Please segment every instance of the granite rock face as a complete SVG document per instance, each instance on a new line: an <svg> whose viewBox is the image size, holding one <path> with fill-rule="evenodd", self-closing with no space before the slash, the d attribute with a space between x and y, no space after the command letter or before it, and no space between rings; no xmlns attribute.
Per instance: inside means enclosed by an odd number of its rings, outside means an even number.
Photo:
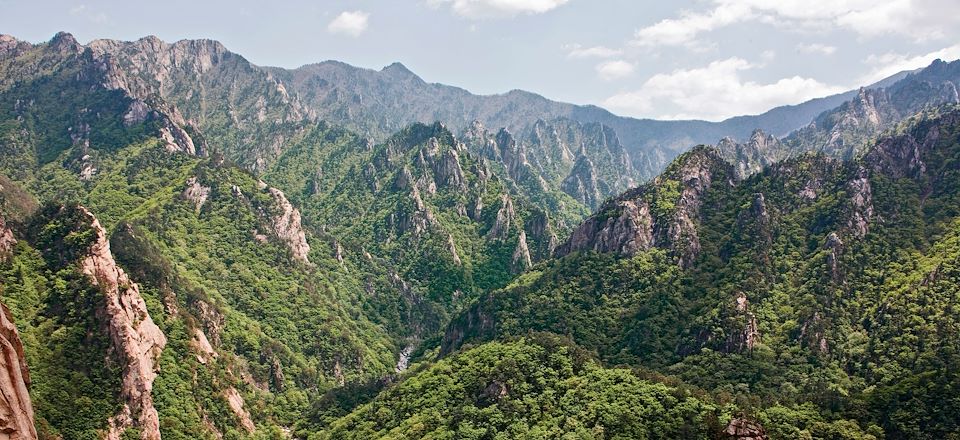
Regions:
<svg viewBox="0 0 960 440"><path fill-rule="evenodd" d="M135 41L95 40L86 46L102 72L104 86L112 90L123 90L136 101L130 112L132 116L142 112L140 102L165 113L170 123L161 125L161 138L168 142L169 148L193 154L202 154L207 150L194 142L190 131L202 130L205 137L219 142L232 133L240 134L223 151L244 166L260 171L284 150L288 140L295 135L301 124L313 120L312 112L302 106L296 96L288 93L284 84L268 72L253 65L241 57L228 51L221 43L211 40L182 40L169 44L152 35ZM260 130L266 124L288 124L290 129Z"/></svg>
<svg viewBox="0 0 960 440"><path fill-rule="evenodd" d="M512 270L515 273L521 272L531 267L532 265L532 261L530 251L528 245L525 231L521 230L519 234L518 243L513 253L511 262Z"/></svg>
<svg viewBox="0 0 960 440"><path fill-rule="evenodd" d="M495 221L493 225L487 233L487 237L492 240L506 240L510 234L511 227L514 226L517 217L513 202L509 195L503 194L501 197L500 207L497 213Z"/></svg>
<svg viewBox="0 0 960 440"><path fill-rule="evenodd" d="M727 439L746 440L769 440L769 438L761 425L755 421L742 417L738 417L731 420L723 432Z"/></svg>
<svg viewBox="0 0 960 440"><path fill-rule="evenodd" d="M0 350L0 439L19 440L30 440L37 439L37 434L34 423L34 413L28 389L30 385L30 377L25 358L22 344L11 314L6 305L0 303Z"/></svg>
<svg viewBox="0 0 960 440"><path fill-rule="evenodd" d="M640 175L634 170L632 160L613 129L601 123L582 123L566 118L557 118L548 121L541 119L515 133L505 128L489 132L481 121L474 121L461 136L468 148L477 155L498 165L497 170L503 169L502 177L509 182L534 194L563 192L590 209L596 208L606 198L634 186Z"/></svg>
<svg viewBox="0 0 960 440"><path fill-rule="evenodd" d="M779 139L760 130L755 130L747 142L739 143L729 137L722 138L716 146L724 158L734 165L737 177L742 179L759 172L768 166L789 157L791 152Z"/></svg>
<svg viewBox="0 0 960 440"><path fill-rule="evenodd" d="M611 252L629 256L655 247L670 250L679 265L686 267L692 264L700 252L698 229L701 208L706 194L713 186L730 186L734 184L733 170L719 155L716 149L699 147L677 159L664 174L651 183L627 192L617 198L607 202L594 214L573 231L568 241L556 249L560 256L579 251Z"/></svg>
<svg viewBox="0 0 960 440"><path fill-rule="evenodd" d="M111 350L121 363L123 373L121 389L122 411L110 419L107 440L119 439L128 427L140 427L143 440L160 440L159 415L153 404L152 392L153 382L157 375L157 360L168 340L152 319L140 294L140 289L115 262L105 231L93 214L84 208L80 208L89 219L96 237L89 251L80 264L82 272L102 291L105 301L103 307L97 311L106 324L111 343Z"/></svg>
<svg viewBox="0 0 960 440"><path fill-rule="evenodd" d="M0 215L0 261L13 250L12 249L16 242L13 232L7 225L2 215Z"/></svg>
<svg viewBox="0 0 960 440"><path fill-rule="evenodd" d="M295 259L304 263L309 263L308 257L310 250L301 221L301 215L298 209L291 204L282 191L274 188L268 188L267 190L273 198L276 206L276 211L270 219L270 223L274 233L287 245Z"/></svg>
<svg viewBox="0 0 960 440"><path fill-rule="evenodd" d="M245 408L245 403L242 397L236 389L232 387L225 390L225 395L230 409L241 422L241 426L246 432L251 433L255 430L255 426L251 418L250 414Z"/></svg>

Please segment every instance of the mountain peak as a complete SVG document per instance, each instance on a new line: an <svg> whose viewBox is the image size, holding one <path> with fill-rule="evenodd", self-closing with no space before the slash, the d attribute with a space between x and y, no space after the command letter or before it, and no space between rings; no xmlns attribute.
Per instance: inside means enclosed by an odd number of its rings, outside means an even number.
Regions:
<svg viewBox="0 0 960 440"><path fill-rule="evenodd" d="M71 42L75 43L77 42L75 38L71 33L64 31L59 31L52 37L51 42Z"/></svg>
<svg viewBox="0 0 960 440"><path fill-rule="evenodd" d="M21 49L25 49L33 46L32 44L19 40L13 36L4 34L0 34L0 53L5 55L20 48Z"/></svg>
<svg viewBox="0 0 960 440"><path fill-rule="evenodd" d="M416 76L413 72L400 62L395 62L381 69L381 72L399 76L399 75L406 76Z"/></svg>
<svg viewBox="0 0 960 440"><path fill-rule="evenodd" d="M81 46L74 36L68 32L60 31L50 40L50 46L60 50L78 50Z"/></svg>

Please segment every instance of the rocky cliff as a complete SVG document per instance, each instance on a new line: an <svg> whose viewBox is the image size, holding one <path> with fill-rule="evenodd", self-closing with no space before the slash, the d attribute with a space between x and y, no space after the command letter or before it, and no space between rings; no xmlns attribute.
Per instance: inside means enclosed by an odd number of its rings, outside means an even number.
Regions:
<svg viewBox="0 0 960 440"><path fill-rule="evenodd" d="M34 413L28 389L30 385L30 377L25 358L22 344L11 314L6 305L0 304L1 311L0 316L0 439L19 440L28 440L37 439L37 434L34 423Z"/></svg>
<svg viewBox="0 0 960 440"><path fill-rule="evenodd" d="M103 293L105 303L99 312L102 321L106 323L111 342L111 350L121 363L123 373L121 392L123 407L120 413L111 418L107 439L119 440L127 428L134 427L141 429L143 440L160 440L159 416L153 404L152 390L153 382L157 375L157 360L167 341L165 336L153 321L140 294L139 288L115 262L105 231L94 215L85 209L81 208L89 219L95 238L87 254L81 261L81 270Z"/></svg>
<svg viewBox="0 0 960 440"><path fill-rule="evenodd" d="M72 35L60 32L50 42L35 45L12 42L8 37L0 59L0 69L6 73L0 82L0 106L15 122L19 135L11 140L11 148L4 152L7 157L0 161L6 168L20 164L10 176L22 181L23 165L39 161L43 163L67 151L64 165L80 175L81 180L89 181L100 171L102 157L119 147L153 138L163 143L168 150L197 155L205 154L208 149L197 127L182 116L177 107L156 94L142 92L127 79L133 66L118 63L110 56L78 43ZM33 84L29 88L17 84Z"/></svg>
<svg viewBox="0 0 960 440"><path fill-rule="evenodd" d="M587 207L594 208L607 197L632 187L641 176L634 170L632 160L613 129L600 123L581 123L565 118L560 118L547 121L542 119L523 129L516 135L504 128L489 132L480 121L474 121L463 133L461 137L471 151L497 165L494 169L503 171L501 177L531 196L541 196L550 192L563 192Z"/></svg>
<svg viewBox="0 0 960 440"><path fill-rule="evenodd" d="M737 176L742 179L758 172L772 164L790 157L790 152L775 136L767 134L761 130L755 130L751 135L748 141L740 143L729 137L724 138L717 144L717 148L725 159L734 165Z"/></svg>
<svg viewBox="0 0 960 440"><path fill-rule="evenodd" d="M295 259L305 263L309 263L309 256L310 247L307 242L304 230L301 223L301 215L298 209L291 204L282 191L272 187L267 189L275 203L275 211L270 219L270 223L273 231L280 240L283 241L290 250Z"/></svg>
<svg viewBox="0 0 960 440"><path fill-rule="evenodd" d="M605 203L600 209L572 232L570 238L557 249L557 255L563 255L580 251L608 252L631 255L656 247L670 250L681 266L688 266L695 260L701 248L697 229L700 219L700 211L707 193L713 186L728 187L733 185L735 177L733 170L720 156L717 150L705 147L699 147L678 158L665 173L649 184L641 186Z"/></svg>
<svg viewBox="0 0 960 440"><path fill-rule="evenodd" d="M851 159L871 147L871 138L925 109L960 103L957 87L960 82L960 61L946 62L938 59L925 69L912 73L901 80L884 88L861 88L853 98L836 108L822 113L807 126L786 137L784 141L793 151L823 151L836 157Z"/></svg>
<svg viewBox="0 0 960 440"><path fill-rule="evenodd" d="M16 244L16 240L14 237L13 232L6 224L2 215L0 215L0 259L7 255L12 251L12 247Z"/></svg>
<svg viewBox="0 0 960 440"><path fill-rule="evenodd" d="M761 425L755 421L742 417L736 417L731 420L723 432L724 437L731 440L769 440L769 438Z"/></svg>
<svg viewBox="0 0 960 440"><path fill-rule="evenodd" d="M163 127L164 133L185 151L191 151L188 131L179 131L178 127L193 127L217 143L226 155L244 165L260 170L283 150L287 141L313 119L312 112L303 107L296 96L288 93L284 85L267 72L256 67L240 56L228 51L221 43L210 40L183 40L169 44L152 35L131 42L108 40L94 40L86 46L104 73L104 84L111 89L123 90L138 101L153 105L159 100L165 102L172 124Z"/></svg>

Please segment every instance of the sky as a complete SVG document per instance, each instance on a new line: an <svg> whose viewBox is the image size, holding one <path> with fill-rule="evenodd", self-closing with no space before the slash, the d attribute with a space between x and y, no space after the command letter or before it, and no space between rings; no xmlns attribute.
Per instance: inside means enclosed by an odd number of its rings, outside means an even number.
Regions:
<svg viewBox="0 0 960 440"><path fill-rule="evenodd" d="M83 43L100 38L131 40L153 34L166 41L202 38L216 39L255 64L293 68L325 60L337 60L377 70L398 60L427 81L455 85L479 94L497 94L520 88L563 102L598 105L622 115L646 118L720 120L737 115L757 114L780 105L793 104L866 85L900 71L923 67L935 59L960 59L960 0L310 0L171 0L146 2L93 0L0 0L0 32L35 43L49 40L58 31L68 31Z"/></svg>

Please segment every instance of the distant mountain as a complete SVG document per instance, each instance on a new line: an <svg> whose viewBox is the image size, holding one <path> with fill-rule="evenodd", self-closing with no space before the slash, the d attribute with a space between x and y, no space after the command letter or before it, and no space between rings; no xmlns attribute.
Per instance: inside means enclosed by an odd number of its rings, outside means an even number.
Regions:
<svg viewBox="0 0 960 440"><path fill-rule="evenodd" d="M601 123L614 129L642 178L647 180L659 173L669 160L694 145L713 142L722 137L747 138L757 127L780 137L809 123L818 114L856 96L854 91L812 100L801 104L776 108L760 115L735 117L721 122L691 121L662 121L621 117L595 106L581 106L553 101L532 93L516 90L503 94L486 96L476 95L460 88L424 81L400 63L395 63L378 71L354 67L341 62L327 61L294 69L266 68L292 91L296 92L307 106L324 119L375 137L382 137L398 130L409 123L442 121L455 131L464 131L476 120L493 129L505 128L515 133L527 131L539 120L564 118L583 123ZM868 87L883 86L906 75L901 73Z"/></svg>
<svg viewBox="0 0 960 440"><path fill-rule="evenodd" d="M91 57L104 67L108 89L120 89L142 102L159 97L174 108L231 159L257 173L266 169L291 141L303 136L308 125L320 119L360 133L378 142L413 123L443 122L455 133L463 133L477 120L494 132L502 128L518 134L532 133L539 121L567 120L585 124L602 124L611 129L631 161L631 168L619 171L642 182L658 174L670 160L696 144L711 143L720 138L747 139L756 128L779 137L808 124L817 114L837 106L857 95L854 91L771 110L761 115L736 117L720 122L692 121L661 121L620 117L598 107L555 102L533 93L516 90L501 95L481 96L456 87L426 82L397 62L378 71L354 67L340 62L331 61L290 69L257 66L213 40L184 40L169 44L151 36L132 42L96 40L83 47L68 34L59 34L54 41L70 40L78 54L89 47ZM4 35L4 44L23 48L32 45ZM867 88L881 87L905 75L899 74ZM616 194L600 192L601 198Z"/></svg>
<svg viewBox="0 0 960 440"><path fill-rule="evenodd" d="M577 204L594 210L605 198L634 186L641 178L634 168L629 155L612 128L598 123L581 123L563 118L550 121L538 120L515 136L505 128L489 132L480 121L475 121L461 136L469 149L487 160L496 172L510 182L517 192L533 199L547 201L543 206L561 212L577 209ZM572 200L557 199L557 193L567 194Z"/></svg>
<svg viewBox="0 0 960 440"><path fill-rule="evenodd" d="M942 105L960 103L958 92L960 85L960 61L947 62L937 59L929 66L913 73L887 87L871 89L861 89L854 98L834 109L827 111L816 117L811 124L787 137L784 141L791 149L824 151L834 156L845 158L851 158L866 150L870 139L877 134L926 109L938 107Z"/></svg>
<svg viewBox="0 0 960 440"><path fill-rule="evenodd" d="M928 67L909 73L895 81L884 81L874 88L861 88L848 100L818 115L807 125L781 138L767 133L762 130L755 130L748 140L740 142L730 137L723 138L717 145L724 158L735 165L739 176L745 177L779 161L808 152L822 152L830 156L842 159L852 159L863 153L869 146L874 137L887 130L893 129L906 120L923 111L950 104L960 103L960 61L947 62L937 59Z"/></svg>

